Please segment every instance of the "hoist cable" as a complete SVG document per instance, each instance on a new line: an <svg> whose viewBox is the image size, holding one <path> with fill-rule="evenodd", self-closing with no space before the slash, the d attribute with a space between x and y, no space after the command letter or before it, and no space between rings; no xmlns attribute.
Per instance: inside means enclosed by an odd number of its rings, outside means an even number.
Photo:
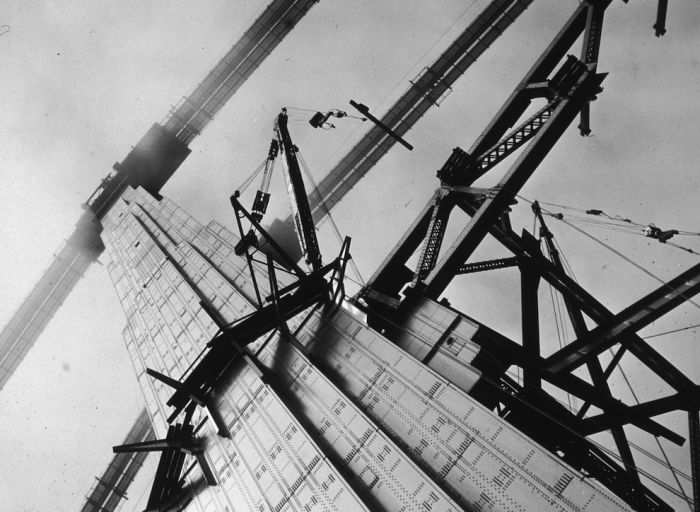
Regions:
<svg viewBox="0 0 700 512"><path fill-rule="evenodd" d="M244 191L245 191L250 184L260 172L264 169L267 162L266 158L242 183L236 190L242 193Z"/></svg>
<svg viewBox="0 0 700 512"><path fill-rule="evenodd" d="M632 219L626 218L619 215L611 215L600 209L586 209L555 203L543 201L538 201L538 204L552 206L558 208L586 214L590 217L567 215L568 218L577 218L582 221L585 219L592 223L596 222L590 216L601 217L613 222L609 225L621 226L619 227L630 226L635 226L642 229L652 226L657 227L652 223L645 224L633 221ZM700 236L700 232L696 232L683 230L674 230L676 235L689 236ZM518 194L517 197L529 203L533 202ZM564 215L558 212L555 216ZM603 225L607 221L599 221ZM552 212L547 213L552 214Z"/></svg>
<svg viewBox="0 0 700 512"><path fill-rule="evenodd" d="M565 215L549 213L547 214L554 217L558 217L560 216L574 222L584 223L604 227L614 228L622 231L626 231L632 233L643 233L644 231L641 227L618 223L597 219L593 219L569 215Z"/></svg>
<svg viewBox="0 0 700 512"><path fill-rule="evenodd" d="M664 335L670 334L687 330L692 329L698 327L700 327L700 324L696 324L688 326L685 327L667 331L658 333L652 334L648 336L644 336L643 339L648 339L658 337Z"/></svg>
<svg viewBox="0 0 700 512"><path fill-rule="evenodd" d="M565 343L564 340L565 336L564 331L564 322L563 315L561 311L561 306L559 302L559 296L555 296L553 288L550 284L549 289L556 329L558 342L560 351L563 348ZM566 393L569 411L573 413L573 409L571 399L571 393Z"/></svg>
<svg viewBox="0 0 700 512"><path fill-rule="evenodd" d="M342 246L343 240L342 235L321 194L300 151L298 154L301 166L315 191L319 202L331 224L334 233L340 245ZM355 263L354 258L350 257L348 262L359 280L362 281L364 287L364 280Z"/></svg>
<svg viewBox="0 0 700 512"><path fill-rule="evenodd" d="M590 225L593 227L639 236L645 238L657 239L648 235L642 230L629 226L600 221L556 213L543 211L544 214L558 220L562 220L566 219L573 224L579 224ZM694 251L696 250L668 241L660 242L688 253L700 256L700 252ZM690 234L688 231L686 234Z"/></svg>
<svg viewBox="0 0 700 512"><path fill-rule="evenodd" d="M565 224L609 250L633 266L667 287L668 287L668 283L631 259L609 245L583 230L563 219L557 219ZM682 294L678 294L688 302L700 310L700 305L693 301L689 298Z"/></svg>
<svg viewBox="0 0 700 512"><path fill-rule="evenodd" d="M294 110L299 111L313 112L317 112L317 110L315 109L311 109L299 107L286 107L288 111Z"/></svg>
<svg viewBox="0 0 700 512"><path fill-rule="evenodd" d="M632 442L633 441L628 441L631 447L635 448L639 452L650 459L651 459L660 465L668 468L669 462L665 461L656 455L643 448L637 444ZM692 482L692 477L683 471L676 467L673 467L677 475L688 482Z"/></svg>
<svg viewBox="0 0 700 512"><path fill-rule="evenodd" d="M556 238L554 238L553 241L557 250L563 261L563 264L567 273L574 281L574 282L579 283L576 277L572 267Z"/></svg>
<svg viewBox="0 0 700 512"><path fill-rule="evenodd" d="M601 245L627 262L662 284L667 285L666 281L665 281L637 263L609 245L578 227L567 221L561 216L556 215L549 211L542 209L542 212L554 218L597 243ZM700 309L700 305L681 294L685 299L699 309ZM531 204L534 202L518 194L519 198ZM547 204L539 201L540 204Z"/></svg>
<svg viewBox="0 0 700 512"><path fill-rule="evenodd" d="M557 308L555 304L555 299L553 291L553 286L549 285L550 296L552 304L554 315L555 324L559 346L561 350L563 347L563 341L562 336L560 331L559 318L557 312Z"/></svg>
<svg viewBox="0 0 700 512"><path fill-rule="evenodd" d="M617 215L611 215L602 210L596 209L587 209L581 208L538 200L540 204L583 213L592 216L601 216L609 220L640 227L645 227L649 224L642 224L616 214ZM532 202L527 199L518 195L522 199L528 202Z"/></svg>
<svg viewBox="0 0 700 512"><path fill-rule="evenodd" d="M665 244L684 251L692 254L700 256L700 252L698 252L692 249L670 242L665 242Z"/></svg>
<svg viewBox="0 0 700 512"><path fill-rule="evenodd" d="M563 216L562 214L548 212L544 214L562 221L564 217L570 222L574 224L588 224L592 226L611 231L615 231L638 236L645 238L657 239L654 237L650 237L642 231L635 228L602 222L590 221L585 219L569 216ZM672 242L666 241L664 242L659 242L688 253L700 256L700 253L692 249Z"/></svg>
<svg viewBox="0 0 700 512"><path fill-rule="evenodd" d="M330 114L330 117L334 117L338 119L349 118L364 121L368 120L364 117L353 115L337 108L325 109L312 109L297 107L287 107L288 111L301 111L299 112L289 112L290 118L293 116L298 119L303 116L301 119L307 122L309 121L308 114L302 114L302 112L324 113Z"/></svg>

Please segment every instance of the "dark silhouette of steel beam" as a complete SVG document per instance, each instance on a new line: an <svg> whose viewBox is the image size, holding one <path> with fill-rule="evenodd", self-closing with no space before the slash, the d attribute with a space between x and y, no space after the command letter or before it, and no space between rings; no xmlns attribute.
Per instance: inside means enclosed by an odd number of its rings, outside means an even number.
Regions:
<svg viewBox="0 0 700 512"><path fill-rule="evenodd" d="M332 263L309 275L304 275L299 286L291 292L277 298L275 302L262 307L233 325L227 326L208 343L209 350L183 380L181 389L176 390L166 404L175 408L170 418L176 417L190 402L193 393L205 396L213 388L224 373L238 356L246 357L241 348L267 333L279 327L280 319L288 320L308 307L328 299L329 286L322 275L335 267Z"/></svg>
<svg viewBox="0 0 700 512"><path fill-rule="evenodd" d="M700 512L700 420L698 408L696 407L688 411L690 447L690 457L694 505L694 512Z"/></svg>
<svg viewBox="0 0 700 512"><path fill-rule="evenodd" d="M653 26L655 33L656 37L663 36L666 32L666 28L665 28L667 12L668 4L668 0L658 0L657 9L657 13L656 20Z"/></svg>
<svg viewBox="0 0 700 512"><path fill-rule="evenodd" d="M678 445L682 445L686 440L677 433L653 420L633 411L629 412L630 407L619 400L600 392L596 386L577 376L569 373L557 374L543 370L543 359L539 358L538 362L541 379L585 401L589 401L604 412L609 412L613 415L619 411L629 414L631 418L630 422L639 428L653 435L663 437ZM510 364L516 364L522 367L528 360L524 347L500 334L499 354L493 354L497 357L505 355ZM486 345L481 345L483 349Z"/></svg>
<svg viewBox="0 0 700 512"><path fill-rule="evenodd" d="M509 258L504 258L492 260L488 260L465 264L460 267L458 271L461 274L465 274L479 272L516 266L521 262L517 257L511 257Z"/></svg>
<svg viewBox="0 0 700 512"><path fill-rule="evenodd" d="M522 342L527 360L523 368L524 374L524 387L526 394L539 391L541 387L541 379L537 363L540 356L539 307L538 300L538 292L540 277L538 273L526 265L520 265L521 281L521 308Z"/></svg>
<svg viewBox="0 0 700 512"><path fill-rule="evenodd" d="M523 151L518 160L505 175L495 188L495 194L485 200L447 253L425 280L424 294L430 298L437 299L452 280L460 266L466 261L509 205L514 197L531 176L579 112L585 100L590 97L591 93L598 89L605 75L599 75L586 70L579 77L570 96L564 98L546 123Z"/></svg>
<svg viewBox="0 0 700 512"><path fill-rule="evenodd" d="M587 291L542 255L531 251L526 247L521 238L511 230L505 230L500 226L495 224L490 227L490 234L494 237L516 256L529 259L532 263L536 265L543 278L570 300L595 322L599 324L603 324L616 316ZM625 336L625 342L621 348L641 358L643 362L662 379L677 391L691 395L695 393L696 387L694 383L674 365L667 360L635 333L630 333ZM477 207L464 197L457 203L467 214L472 215L476 212ZM607 373L611 372L614 366L610 366Z"/></svg>
<svg viewBox="0 0 700 512"><path fill-rule="evenodd" d="M284 264L295 272L296 275L301 277L305 275L304 271L298 266L296 262L277 242L259 223L240 203L238 199L240 196L240 191L235 191L233 195L230 198L230 202L237 216L240 213L250 222L265 240L268 244L269 243L282 259Z"/></svg>
<svg viewBox="0 0 700 512"><path fill-rule="evenodd" d="M547 368L553 372L571 371L613 345L622 337L630 333L636 332L694 296L700 292L700 263L667 283L664 284L646 296L606 321L583 338L573 342L549 357L546 362ZM645 348L640 347L644 359Z"/></svg>
<svg viewBox="0 0 700 512"><path fill-rule="evenodd" d="M586 22L583 42L580 60L587 64L597 64L602 33L603 17L605 7L595 3L589 5L586 17ZM588 136L591 134L590 121L590 102L587 102L582 109L580 115L580 123L578 127L582 136Z"/></svg>
<svg viewBox="0 0 700 512"><path fill-rule="evenodd" d="M532 84L545 82L557 65L584 31L589 4L587 1L578 5L575 10L532 67L516 87L499 111L468 151L471 155L481 155L489 148L495 145L518 120L530 105L531 97L527 88ZM609 5L611 0L599 1L600 8L604 9Z"/></svg>
<svg viewBox="0 0 700 512"><path fill-rule="evenodd" d="M193 453L197 449L196 445L190 440L174 438L168 438L164 439L160 439L122 445L113 447L113 453L119 453L142 452L154 452L172 450L179 450L188 453Z"/></svg>
<svg viewBox="0 0 700 512"><path fill-rule="evenodd" d="M633 424L655 436L661 436L676 444L681 445L685 442L684 438L674 431L650 419L639 411L631 408L634 406L629 406L614 398L600 393L595 386L571 374L554 374L546 371L542 373L542 378L563 390L583 399L588 400L594 405L612 416L623 415L630 418L629 423Z"/></svg>
<svg viewBox="0 0 700 512"><path fill-rule="evenodd" d="M604 413L582 419L582 433L587 436L618 426L628 424L633 417L643 416L649 418L678 410L686 409L688 406L688 398L680 394L673 395L630 406L627 412L611 415Z"/></svg>
<svg viewBox="0 0 700 512"><path fill-rule="evenodd" d="M365 105L360 103L359 104L353 100L348 101L352 106L365 116L377 126L398 142L409 150L413 150L413 146L406 141L400 136L380 120L374 116L369 112L369 108Z"/></svg>

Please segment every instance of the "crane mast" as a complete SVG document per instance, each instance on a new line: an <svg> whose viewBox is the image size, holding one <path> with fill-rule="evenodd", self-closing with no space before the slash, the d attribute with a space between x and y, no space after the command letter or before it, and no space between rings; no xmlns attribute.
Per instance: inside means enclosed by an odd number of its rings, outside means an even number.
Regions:
<svg viewBox="0 0 700 512"><path fill-rule="evenodd" d="M286 166L285 176L293 214L294 225L306 263L312 266L313 270L318 270L321 266L321 256L316 235L314 223L296 154L298 149L293 143L287 127L288 117L284 108L277 118L275 125L275 130L278 143L284 154Z"/></svg>

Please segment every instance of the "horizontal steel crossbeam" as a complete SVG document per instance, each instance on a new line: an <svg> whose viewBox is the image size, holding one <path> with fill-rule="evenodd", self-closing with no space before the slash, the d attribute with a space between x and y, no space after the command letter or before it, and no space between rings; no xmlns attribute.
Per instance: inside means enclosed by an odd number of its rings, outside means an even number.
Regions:
<svg viewBox="0 0 700 512"><path fill-rule="evenodd" d="M671 396L661 398L629 407L628 411L615 414L610 414L606 413L586 418L582 420L582 434L586 436L607 430L616 426L621 426L630 423L634 417L644 416L649 418L687 407L687 399L682 395L676 394Z"/></svg>
<svg viewBox="0 0 700 512"><path fill-rule="evenodd" d="M529 250L520 237L510 230L506 231L496 224L492 224L489 233L515 255L528 260L531 264L536 265L543 278L570 300L596 323L603 324L610 321L615 315L593 296L541 254ZM662 379L679 392L689 394L695 393L696 386L689 378L635 333L631 332L625 335L626 342L622 346L623 350L628 350L639 358ZM464 197L457 203L467 214L472 215L477 211L477 207Z"/></svg>
<svg viewBox="0 0 700 512"><path fill-rule="evenodd" d="M459 274L465 274L504 268L516 266L520 263L520 259L516 257L510 257L512 258L507 258L488 260L466 264L460 267L458 271Z"/></svg>
<svg viewBox="0 0 700 512"><path fill-rule="evenodd" d="M636 332L689 299L700 292L700 263L663 285L610 319L592 331L582 339L576 340L548 358L546 362L548 370L556 372L571 371L610 347L617 342L619 338L629 333Z"/></svg>

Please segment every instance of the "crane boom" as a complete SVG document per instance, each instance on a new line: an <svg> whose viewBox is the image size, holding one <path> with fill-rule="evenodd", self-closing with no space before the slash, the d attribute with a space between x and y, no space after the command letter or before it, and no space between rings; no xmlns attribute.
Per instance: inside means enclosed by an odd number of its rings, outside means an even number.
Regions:
<svg viewBox="0 0 700 512"><path fill-rule="evenodd" d="M293 143L287 127L288 116L284 108L276 120L275 128L279 146L284 153L287 168L285 175L287 182L289 195L293 213L294 224L306 262L312 266L313 270L318 270L321 266L321 257L308 198L305 189L296 153L298 149Z"/></svg>

